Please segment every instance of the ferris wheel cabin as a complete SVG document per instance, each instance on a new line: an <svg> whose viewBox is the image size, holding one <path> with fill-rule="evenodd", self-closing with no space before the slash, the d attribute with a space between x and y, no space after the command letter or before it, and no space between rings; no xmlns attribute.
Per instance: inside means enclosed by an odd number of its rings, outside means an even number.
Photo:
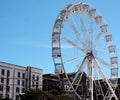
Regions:
<svg viewBox="0 0 120 100"><path fill-rule="evenodd" d="M68 21L68 17L67 10L65 10L65 9L61 11L61 15L60 18L64 21Z"/></svg>
<svg viewBox="0 0 120 100"><path fill-rule="evenodd" d="M107 26L109 25L105 24L103 25L101 25L100 29L101 27L101 32L104 33L108 32L107 31Z"/></svg>
<svg viewBox="0 0 120 100"><path fill-rule="evenodd" d="M90 9L89 12L89 16L90 18L94 18L95 16L96 9Z"/></svg>
<svg viewBox="0 0 120 100"><path fill-rule="evenodd" d="M82 12L84 13L88 13L89 9L89 5L87 4L82 4Z"/></svg>
<svg viewBox="0 0 120 100"><path fill-rule="evenodd" d="M100 25L102 22L102 16L96 16L95 19L97 25Z"/></svg>
<svg viewBox="0 0 120 100"><path fill-rule="evenodd" d="M52 57L55 58L61 57L60 50L60 48L58 47L53 47L52 50L53 48L52 53Z"/></svg>
<svg viewBox="0 0 120 100"><path fill-rule="evenodd" d="M112 34L109 34L105 36L106 42L107 43L111 43L112 41Z"/></svg>
<svg viewBox="0 0 120 100"><path fill-rule="evenodd" d="M57 19L56 21L55 28L58 30L62 30L63 29L62 20L63 19Z"/></svg>
<svg viewBox="0 0 120 100"><path fill-rule="evenodd" d="M60 34L59 36L60 32L53 32L52 37L52 42L55 43L59 43L60 41Z"/></svg>
<svg viewBox="0 0 120 100"><path fill-rule="evenodd" d="M79 13L81 10L81 4L80 3L75 5L74 4L74 9L75 13Z"/></svg>
<svg viewBox="0 0 120 100"><path fill-rule="evenodd" d="M115 54L116 52L116 47L117 46L113 45L108 47L109 49L109 53L111 54Z"/></svg>

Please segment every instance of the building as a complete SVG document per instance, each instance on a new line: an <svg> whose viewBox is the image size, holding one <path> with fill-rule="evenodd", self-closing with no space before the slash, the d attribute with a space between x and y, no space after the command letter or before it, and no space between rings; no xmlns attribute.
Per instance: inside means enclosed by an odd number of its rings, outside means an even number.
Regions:
<svg viewBox="0 0 120 100"><path fill-rule="evenodd" d="M60 92L60 80L58 76L59 75L53 74L44 74L43 77L43 89L42 87L43 91L52 92Z"/></svg>
<svg viewBox="0 0 120 100"><path fill-rule="evenodd" d="M68 88L68 81L65 75L66 74L58 74L60 75L56 74L44 74L43 77L43 91L45 91L55 93L65 93ZM82 80L79 85L78 88L79 91L78 92L83 95L84 93L85 95L86 89L85 83L86 79L86 74L84 73L82 77ZM68 73L68 75L69 79L73 79L76 73ZM80 74L81 76L81 73Z"/></svg>
<svg viewBox="0 0 120 100"><path fill-rule="evenodd" d="M42 89L42 69L36 68L30 67L32 66L27 66L27 67L11 64L3 62L0 62L0 97L7 97L13 100L19 100L19 96L20 94L25 92L26 91L27 91L32 88L36 89L37 88Z"/></svg>
<svg viewBox="0 0 120 100"><path fill-rule="evenodd" d="M48 92L57 93L65 93L65 92L69 94L69 95L74 97L75 98L77 99L75 100L79 100L79 98L77 98L74 91L65 91L69 88L66 87L70 87L66 84L68 83L64 74L44 74L43 77L43 90ZM93 83L93 100L103 100L104 95L105 96L109 89L107 84L106 84L105 80L94 80ZM88 98L90 97L88 85L89 85L88 83L88 79L85 73L82 76L81 81L77 87L77 92L80 96L82 99L83 100L89 100ZM118 85L115 91L116 95L118 98L118 100L120 100L120 78L118 78ZM68 75L69 79L70 79L74 78L76 73L68 73ZM113 96L110 100L116 100ZM76 84L74 84L73 86L75 89L76 85ZM103 90L101 91L101 88ZM103 92L104 93L100 93L102 92ZM107 100L109 99L104 99ZM80 74L81 76L81 73Z"/></svg>

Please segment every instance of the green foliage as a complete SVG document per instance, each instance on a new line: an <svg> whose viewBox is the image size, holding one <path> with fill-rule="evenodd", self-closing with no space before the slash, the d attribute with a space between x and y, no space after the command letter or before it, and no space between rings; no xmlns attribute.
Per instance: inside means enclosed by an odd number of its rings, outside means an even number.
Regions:
<svg viewBox="0 0 120 100"><path fill-rule="evenodd" d="M65 94L60 94L50 93L39 90L35 90L31 89L33 90L28 91L23 95L19 96L21 97L21 100L74 100L74 99Z"/></svg>

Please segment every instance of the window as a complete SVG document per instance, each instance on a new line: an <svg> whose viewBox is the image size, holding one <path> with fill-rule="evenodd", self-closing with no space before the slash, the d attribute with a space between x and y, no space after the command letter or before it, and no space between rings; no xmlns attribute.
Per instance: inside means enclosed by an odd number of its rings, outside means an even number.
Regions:
<svg viewBox="0 0 120 100"><path fill-rule="evenodd" d="M22 86L25 86L25 82L26 81L22 80Z"/></svg>
<svg viewBox="0 0 120 100"><path fill-rule="evenodd" d="M0 97L3 97L3 95L4 94L0 93Z"/></svg>
<svg viewBox="0 0 120 100"><path fill-rule="evenodd" d="M3 91L3 85L0 85L0 91Z"/></svg>
<svg viewBox="0 0 120 100"><path fill-rule="evenodd" d="M4 83L4 79L5 78L1 77L1 83Z"/></svg>
<svg viewBox="0 0 120 100"><path fill-rule="evenodd" d="M20 78L20 72L18 72L18 78Z"/></svg>
<svg viewBox="0 0 120 100"><path fill-rule="evenodd" d="M17 80L17 85L20 85L20 80Z"/></svg>
<svg viewBox="0 0 120 100"><path fill-rule="evenodd" d="M23 73L22 76L23 79L25 79L25 73Z"/></svg>
<svg viewBox="0 0 120 100"><path fill-rule="evenodd" d="M7 84L9 84L9 78L7 78L6 81Z"/></svg>
<svg viewBox="0 0 120 100"><path fill-rule="evenodd" d="M37 89L39 85L37 81L36 83L36 87Z"/></svg>
<svg viewBox="0 0 120 100"><path fill-rule="evenodd" d="M36 86L35 85L34 81L33 83L32 81L32 87Z"/></svg>
<svg viewBox="0 0 120 100"><path fill-rule="evenodd" d="M36 79L36 81L39 81L39 76L37 76Z"/></svg>
<svg viewBox="0 0 120 100"><path fill-rule="evenodd" d="M34 76L33 74L32 79L35 80L35 75Z"/></svg>
<svg viewBox="0 0 120 100"><path fill-rule="evenodd" d="M5 75L5 70L3 68L1 71L2 76L3 75Z"/></svg>
<svg viewBox="0 0 120 100"><path fill-rule="evenodd" d="M22 93L24 93L25 92L25 88L22 88Z"/></svg>
<svg viewBox="0 0 120 100"><path fill-rule="evenodd" d="M19 87L16 87L16 92L19 93L20 91Z"/></svg>
<svg viewBox="0 0 120 100"><path fill-rule="evenodd" d="M10 76L10 70L7 70L7 76Z"/></svg>
<svg viewBox="0 0 120 100"><path fill-rule="evenodd" d="M7 91L9 92L10 90L10 86L6 86Z"/></svg>
<svg viewBox="0 0 120 100"><path fill-rule="evenodd" d="M16 95L16 99L14 100L19 100L19 95Z"/></svg>

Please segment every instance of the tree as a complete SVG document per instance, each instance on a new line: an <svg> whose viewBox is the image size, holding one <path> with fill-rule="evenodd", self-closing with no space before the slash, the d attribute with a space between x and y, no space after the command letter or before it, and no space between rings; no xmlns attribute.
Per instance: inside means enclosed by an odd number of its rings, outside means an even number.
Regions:
<svg viewBox="0 0 120 100"><path fill-rule="evenodd" d="M42 91L37 89L38 90L35 90L31 89L31 90L26 92L25 94L21 95L20 94L21 100L74 100L74 99L65 94L57 94L53 93L55 94L51 93Z"/></svg>
<svg viewBox="0 0 120 100"><path fill-rule="evenodd" d="M1 98L0 96L0 100L12 100L8 98Z"/></svg>

